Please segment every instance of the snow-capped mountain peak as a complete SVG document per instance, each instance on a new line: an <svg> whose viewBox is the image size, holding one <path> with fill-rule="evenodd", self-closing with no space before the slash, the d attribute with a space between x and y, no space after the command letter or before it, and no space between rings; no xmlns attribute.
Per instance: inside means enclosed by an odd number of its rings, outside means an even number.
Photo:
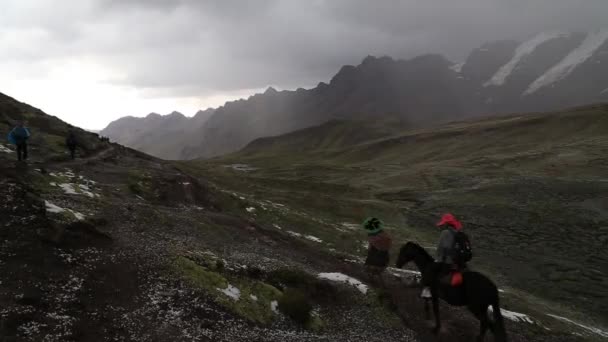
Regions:
<svg viewBox="0 0 608 342"><path fill-rule="evenodd" d="M608 41L608 29L604 29L593 33L589 33L580 46L568 54L563 60L553 67L540 77L533 82L524 93L524 95L529 95L566 77L575 69L594 55L597 50Z"/></svg>
<svg viewBox="0 0 608 342"><path fill-rule="evenodd" d="M523 43L518 46L512 59L506 64L501 67L492 78L485 83L483 87L494 86L500 86L504 84L506 80L512 73L523 58L533 53L537 47L546 42L563 36L567 36L567 34L559 31L555 31L553 32L547 32L541 33L529 40Z"/></svg>

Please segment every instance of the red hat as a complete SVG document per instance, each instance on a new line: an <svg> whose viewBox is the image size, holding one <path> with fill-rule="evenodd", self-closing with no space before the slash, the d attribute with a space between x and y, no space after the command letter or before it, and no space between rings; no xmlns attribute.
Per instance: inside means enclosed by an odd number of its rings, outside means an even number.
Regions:
<svg viewBox="0 0 608 342"><path fill-rule="evenodd" d="M462 225L451 213L447 213L443 215L441 220L437 223L437 226L449 225L456 229L457 230L461 230L463 226Z"/></svg>

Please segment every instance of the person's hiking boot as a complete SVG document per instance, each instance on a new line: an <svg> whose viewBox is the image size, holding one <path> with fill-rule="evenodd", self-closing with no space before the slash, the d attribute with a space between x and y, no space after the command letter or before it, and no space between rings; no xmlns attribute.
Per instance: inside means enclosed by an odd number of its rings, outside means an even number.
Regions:
<svg viewBox="0 0 608 342"><path fill-rule="evenodd" d="M429 287L424 287L420 296L420 297L424 299L428 299L432 298L432 295Z"/></svg>

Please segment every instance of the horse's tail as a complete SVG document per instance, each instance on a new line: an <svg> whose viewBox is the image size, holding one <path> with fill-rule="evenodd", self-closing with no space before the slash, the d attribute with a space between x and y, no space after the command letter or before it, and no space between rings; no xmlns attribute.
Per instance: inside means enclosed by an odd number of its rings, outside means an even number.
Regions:
<svg viewBox="0 0 608 342"><path fill-rule="evenodd" d="M497 293L495 300L491 305L493 310L494 331L495 341L500 342L507 342L507 338L506 331L504 324L504 320L501 311L499 303L499 298Z"/></svg>

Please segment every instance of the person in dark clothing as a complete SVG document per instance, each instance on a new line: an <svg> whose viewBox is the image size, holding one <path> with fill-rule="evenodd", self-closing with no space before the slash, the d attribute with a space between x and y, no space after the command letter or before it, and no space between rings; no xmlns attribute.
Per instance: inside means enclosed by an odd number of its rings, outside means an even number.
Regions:
<svg viewBox="0 0 608 342"><path fill-rule="evenodd" d="M376 218L372 217L367 219L363 224L363 227L367 233L368 237L368 253L365 264L369 273L376 276L380 276L386 268L388 266L390 257L389 252L392 245L392 241L389 235L384 231L383 222Z"/></svg>
<svg viewBox="0 0 608 342"><path fill-rule="evenodd" d="M66 139L66 146L68 147L72 159L75 159L75 156L76 150L78 146L78 142L75 134L74 131L70 130Z"/></svg>
<svg viewBox="0 0 608 342"><path fill-rule="evenodd" d="M17 155L19 161L26 161L28 158L28 140L31 135L29 131L25 126L24 122L20 121L17 125L9 134L9 141L14 144L17 148Z"/></svg>
<svg viewBox="0 0 608 342"><path fill-rule="evenodd" d="M457 263L457 255L455 247L457 233L462 231L463 227L462 223L456 219L454 215L448 213L443 215L441 220L436 225L442 230L437 247L437 257L434 269L435 275L441 279L442 284L447 285L456 286L462 284L462 274L456 271L466 269L466 264ZM422 297L426 297L430 296L430 291L428 287L424 287Z"/></svg>

